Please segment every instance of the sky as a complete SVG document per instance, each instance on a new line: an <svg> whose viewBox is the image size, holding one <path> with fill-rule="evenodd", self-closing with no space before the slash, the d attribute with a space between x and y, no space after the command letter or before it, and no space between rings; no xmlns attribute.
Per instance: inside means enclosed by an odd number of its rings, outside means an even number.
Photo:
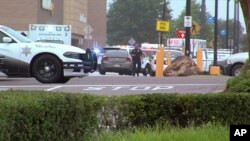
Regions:
<svg viewBox="0 0 250 141"><path fill-rule="evenodd" d="M186 4L186 0L166 0L170 2L170 7L173 11L172 12L173 19L177 19L178 17L185 8ZM227 0L218 0L218 18L221 19L226 20L227 2ZM207 12L208 12L213 16L214 16L215 10L215 0L206 0L206 8ZM229 3L229 19L233 19L234 17L234 0L230 0ZM243 16L241 8L241 6L239 12L240 10L239 17L240 21L243 27L245 28L245 25ZM113 0L107 0L107 4L113 3L112 2ZM195 0L199 3L201 3L202 0Z"/></svg>

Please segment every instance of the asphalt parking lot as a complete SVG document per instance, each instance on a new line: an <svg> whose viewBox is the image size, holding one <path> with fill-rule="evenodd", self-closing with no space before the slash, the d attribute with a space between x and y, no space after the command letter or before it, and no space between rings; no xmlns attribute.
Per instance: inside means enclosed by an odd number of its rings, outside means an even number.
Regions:
<svg viewBox="0 0 250 141"><path fill-rule="evenodd" d="M170 93L179 93L181 94L198 93L200 94L213 93L224 91L226 82L230 77L226 76L213 76L205 75L182 77L165 77L161 78L151 77L145 77L141 75L140 77L136 77L123 75L121 76L117 74L111 73L106 74L108 75L100 75L96 72L87 77L81 78L74 78L67 83L63 84L42 84L37 81L33 78L8 78L2 75L1 74L0 81L0 91L9 90L34 90L54 92L77 93L87 93L99 95L117 95L140 94L163 93L169 94Z"/></svg>

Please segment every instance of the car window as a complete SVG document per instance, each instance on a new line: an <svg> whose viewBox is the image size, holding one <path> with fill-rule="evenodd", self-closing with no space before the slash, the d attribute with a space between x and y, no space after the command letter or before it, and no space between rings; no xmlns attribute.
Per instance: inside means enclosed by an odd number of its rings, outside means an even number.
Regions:
<svg viewBox="0 0 250 141"><path fill-rule="evenodd" d="M0 31L0 43L3 43L3 37L7 36L6 35Z"/></svg>
<svg viewBox="0 0 250 141"><path fill-rule="evenodd" d="M171 58L175 58L179 56L183 56L183 53L180 51L171 51ZM167 51L165 51L164 56L165 57L167 57Z"/></svg>
<svg viewBox="0 0 250 141"><path fill-rule="evenodd" d="M147 57L152 57L156 54L156 50L148 50L144 49L146 50L142 49L142 51L146 58Z"/></svg>
<svg viewBox="0 0 250 141"><path fill-rule="evenodd" d="M2 30L4 30L2 31L7 33L19 41L25 43L34 42L32 40L24 36L18 32L17 32L14 30L10 28L6 27L1 27Z"/></svg>
<svg viewBox="0 0 250 141"><path fill-rule="evenodd" d="M214 52L207 52L207 59L213 59L214 57Z"/></svg>
<svg viewBox="0 0 250 141"><path fill-rule="evenodd" d="M128 53L127 50L107 50L106 52L106 56L109 57L128 57Z"/></svg>
<svg viewBox="0 0 250 141"><path fill-rule="evenodd" d="M0 31L0 43L3 43L3 37L10 37L4 33ZM16 43L13 39L12 42L12 43Z"/></svg>

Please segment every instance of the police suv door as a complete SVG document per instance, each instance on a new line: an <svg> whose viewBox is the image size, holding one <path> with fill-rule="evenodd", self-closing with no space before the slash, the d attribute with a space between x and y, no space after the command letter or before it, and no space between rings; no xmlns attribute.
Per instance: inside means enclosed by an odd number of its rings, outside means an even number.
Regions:
<svg viewBox="0 0 250 141"><path fill-rule="evenodd" d="M19 43L18 43L10 37L4 33L0 30L0 71L9 76L13 76L17 74L18 73L19 63Z"/></svg>

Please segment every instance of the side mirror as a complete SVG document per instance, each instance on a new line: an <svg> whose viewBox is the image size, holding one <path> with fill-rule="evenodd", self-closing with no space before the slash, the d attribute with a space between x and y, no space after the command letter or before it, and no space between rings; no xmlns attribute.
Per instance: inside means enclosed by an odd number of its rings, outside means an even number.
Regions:
<svg viewBox="0 0 250 141"><path fill-rule="evenodd" d="M12 42L12 38L8 37L3 37L3 43L11 43Z"/></svg>

